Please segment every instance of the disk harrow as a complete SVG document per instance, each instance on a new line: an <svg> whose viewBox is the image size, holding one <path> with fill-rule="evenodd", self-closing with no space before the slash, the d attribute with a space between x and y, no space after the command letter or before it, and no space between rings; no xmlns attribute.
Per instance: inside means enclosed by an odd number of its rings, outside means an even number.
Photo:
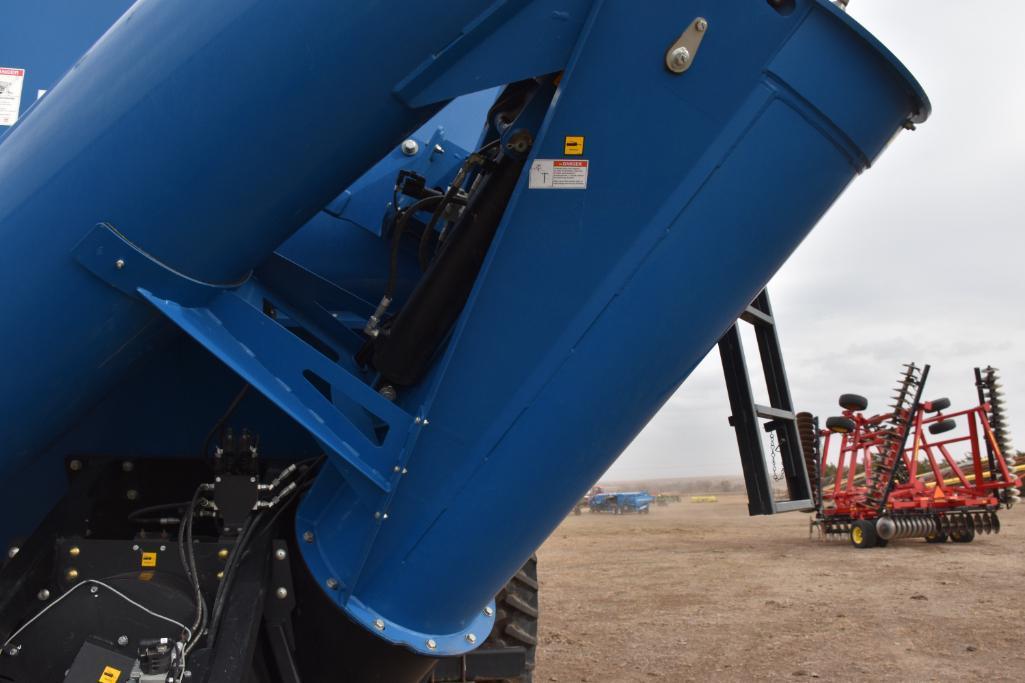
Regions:
<svg viewBox="0 0 1025 683"><path fill-rule="evenodd" d="M1010 448L1000 386L995 368L975 369L980 405L951 413L949 399L921 400L930 368L907 364L901 374L888 413L866 417L867 399L848 393L839 398L844 415L827 419L825 431L807 433L813 418L801 417L801 438L817 505L810 529L826 540L846 538L857 548L884 546L891 540L922 537L929 542L971 542L976 535L999 533L1001 526L997 511L1020 502L1021 473L1025 466L1005 457ZM958 460L952 453L968 453Z"/></svg>
<svg viewBox="0 0 1025 683"><path fill-rule="evenodd" d="M808 412L801 412L796 415L797 426L799 438L811 489L813 502L816 506L820 505L821 480L820 473L821 455L819 451L819 424L818 419Z"/></svg>

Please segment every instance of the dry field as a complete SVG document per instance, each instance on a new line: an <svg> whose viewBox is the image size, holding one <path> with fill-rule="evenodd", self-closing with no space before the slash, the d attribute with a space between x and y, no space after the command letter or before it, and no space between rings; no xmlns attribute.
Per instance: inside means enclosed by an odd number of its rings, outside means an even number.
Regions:
<svg viewBox="0 0 1025 683"><path fill-rule="evenodd" d="M1001 515L1004 531L964 544L931 545L919 540L894 541L889 547L858 551L846 543L808 540L808 515L794 512L774 517L748 517L744 495L720 495L718 504L679 503L653 509L650 515L582 515L568 517L539 551L541 584L541 643L535 682L586 682L765 680L1022 681L1025 676L1025 626L1022 622L1025 520L1021 507Z"/></svg>

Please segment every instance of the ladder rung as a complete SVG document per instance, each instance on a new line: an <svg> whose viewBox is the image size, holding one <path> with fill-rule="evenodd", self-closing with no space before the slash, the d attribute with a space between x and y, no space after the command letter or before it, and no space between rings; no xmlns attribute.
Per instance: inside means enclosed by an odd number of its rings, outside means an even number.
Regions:
<svg viewBox="0 0 1025 683"><path fill-rule="evenodd" d="M755 404L755 410L758 417L769 419L796 420L796 416L793 412L781 409Z"/></svg>
<svg viewBox="0 0 1025 683"><path fill-rule="evenodd" d="M774 321L773 317L753 306L748 306L739 318L753 325L772 326L774 325Z"/></svg>

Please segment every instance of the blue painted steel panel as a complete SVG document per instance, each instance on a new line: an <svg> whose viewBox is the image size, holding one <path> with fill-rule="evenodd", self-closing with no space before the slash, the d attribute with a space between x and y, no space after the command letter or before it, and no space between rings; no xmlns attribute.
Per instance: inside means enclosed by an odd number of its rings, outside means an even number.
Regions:
<svg viewBox="0 0 1025 683"><path fill-rule="evenodd" d="M532 153L538 159L562 158L565 135L583 135L590 172L586 191L528 190L522 177L469 303L429 380L398 397L403 406L425 405L429 419L388 508L374 511L332 471L309 493L300 509L297 532L313 531L316 542L304 546L304 558L321 581L341 577L343 585L331 595L369 629L378 617L387 625L381 636L421 651L451 653L467 647L455 637L473 630L483 607L661 406L854 177L910 118L922 118L927 110L919 88L830 6L802 1L791 15L779 15L767 3L648 2L641 13L631 3L603 2L583 34ZM692 69L680 77L669 74L661 63L665 48L699 14L711 24ZM441 634L460 649L425 648L424 633ZM386 513L372 537L365 534L366 518ZM348 562L354 551L368 556L355 568Z"/></svg>
<svg viewBox="0 0 1025 683"><path fill-rule="evenodd" d="M71 250L99 222L109 222L145 253L198 281L221 283L239 280L340 191L433 113L433 109L410 110L391 94L396 83L446 45L490 3L480 0L450 1L441 15L425 2L353 5L322 0L297 4L271 0L223 0L207 3L150 0L137 3L0 142L0 268L10 284L1 310L5 320L19 320L19 334L7 337L0 359L8 370L0 411L5 417L0 433L8 455L0 465L0 475L52 439L109 388L142 350L132 340L157 320L150 306L120 294L73 262ZM403 35L402 46L382 61L380 47L393 43L395 17L421 29ZM39 301L59 302L60 311L41 311Z"/></svg>
<svg viewBox="0 0 1025 683"><path fill-rule="evenodd" d="M597 0L586 23L587 2L450 2L440 15L430 3L359 3L223 0L210 4L143 0L0 143L0 266L8 292L0 313L20 326L0 350L8 381L0 395L0 437L6 446L0 477L20 467L84 414L168 333L153 307L165 313L300 421L310 421L310 408L339 411L312 431L337 454L301 505L296 530L314 532L302 555L327 593L353 618L385 638L434 655L468 651L490 629L489 600L659 408L855 175L871 162L906 121L926 118L929 104L901 65L849 19L823 0L801 0L788 16L751 0L656 0L643 4ZM254 308L263 296L304 296L306 281L267 270L238 288L210 286L241 281L314 215L308 239L290 242L291 256L317 262L339 286L362 280L343 313L363 315L376 283L365 259L388 252L373 230L373 206L388 204L387 172L349 185L436 109L409 109L520 76L568 65L531 154L538 159L562 158L564 135L583 135L590 174L586 191L528 190L522 177L464 314L428 378L386 406L348 355L322 372L345 391L331 402L279 382L325 361ZM664 70L664 49L699 14L711 24L693 68L679 77ZM392 429L409 429L383 453L352 436L365 405L385 414ZM342 230L320 211L345 187L376 189ZM314 326L334 309L296 306L295 319ZM340 349L353 339L345 318L333 330ZM395 45L395 22L417 27ZM94 227L105 222L117 230L118 241ZM480 129L466 126L458 139L473 140Z"/></svg>

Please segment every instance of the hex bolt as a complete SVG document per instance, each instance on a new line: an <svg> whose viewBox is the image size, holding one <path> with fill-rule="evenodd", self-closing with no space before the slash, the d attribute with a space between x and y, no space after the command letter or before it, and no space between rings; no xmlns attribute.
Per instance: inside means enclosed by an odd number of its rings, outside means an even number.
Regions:
<svg viewBox="0 0 1025 683"><path fill-rule="evenodd" d="M433 639L427 639L426 644L427 648L431 650L435 650L437 648L437 644L435 640Z"/></svg>
<svg viewBox="0 0 1025 683"><path fill-rule="evenodd" d="M381 619L379 618L374 620L374 626L377 630L382 631L385 629L385 622Z"/></svg>
<svg viewBox="0 0 1025 683"><path fill-rule="evenodd" d="M90 593L94 595L98 593L99 588L95 585L90 587Z"/></svg>
<svg viewBox="0 0 1025 683"><path fill-rule="evenodd" d="M66 571L65 578L69 581L74 581L78 578L79 574L78 570L74 568L71 568Z"/></svg>
<svg viewBox="0 0 1025 683"><path fill-rule="evenodd" d="M280 587L276 589L275 594L278 599L286 599L288 596L288 590L284 587Z"/></svg>
<svg viewBox="0 0 1025 683"><path fill-rule="evenodd" d="M312 531L307 531L303 533L303 538L304 542L309 543L314 543L314 535Z"/></svg>
<svg viewBox="0 0 1025 683"><path fill-rule="evenodd" d="M419 146L418 142L412 139L407 139L401 143L401 150L404 155L409 156L415 156L419 151Z"/></svg>
<svg viewBox="0 0 1025 683"><path fill-rule="evenodd" d="M691 57L690 51L685 47L681 46L673 50L670 54L670 64L676 69L684 69L690 61Z"/></svg>
<svg viewBox="0 0 1025 683"><path fill-rule="evenodd" d="M128 500L133 501L138 498L138 492L134 489L130 489L126 491L126 496Z"/></svg>
<svg viewBox="0 0 1025 683"><path fill-rule="evenodd" d="M229 556L229 549L223 548L218 551L217 555L220 560L226 560Z"/></svg>
<svg viewBox="0 0 1025 683"><path fill-rule="evenodd" d="M326 584L329 589L334 590L338 589L339 583L335 578L332 577L327 579Z"/></svg>
<svg viewBox="0 0 1025 683"><path fill-rule="evenodd" d="M708 23L705 19L701 18L695 22L695 29L699 32L703 32L707 30L708 26Z"/></svg>
<svg viewBox="0 0 1025 683"><path fill-rule="evenodd" d="M471 644L475 644L477 639L476 635L473 633L468 633L465 637L466 641Z"/></svg>
<svg viewBox="0 0 1025 683"><path fill-rule="evenodd" d="M122 464L122 471L127 473L134 471L134 463L130 461L124 461Z"/></svg>
<svg viewBox="0 0 1025 683"><path fill-rule="evenodd" d="M116 269L121 270L126 266L124 259L118 259L115 261L115 265Z"/></svg>
<svg viewBox="0 0 1025 683"><path fill-rule="evenodd" d="M138 552L140 548L140 546L138 545L133 545L132 548L133 551Z"/></svg>
<svg viewBox="0 0 1025 683"><path fill-rule="evenodd" d="M71 557L78 557L80 554L80 548L76 546L74 546L70 548L68 552Z"/></svg>
<svg viewBox="0 0 1025 683"><path fill-rule="evenodd" d="M485 616L489 617L493 616L494 612L493 608L489 606L488 606L484 608L483 613Z"/></svg>
<svg viewBox="0 0 1025 683"><path fill-rule="evenodd" d="M414 423L420 425L418 424L422 424L423 420L422 417L418 416L417 415L414 419Z"/></svg>
<svg viewBox="0 0 1025 683"><path fill-rule="evenodd" d="M120 647L126 647L129 642L127 635L122 635L118 637L117 642Z"/></svg>
<svg viewBox="0 0 1025 683"><path fill-rule="evenodd" d="M78 471L82 469L82 462L76 459L69 462L69 469L73 471Z"/></svg>
<svg viewBox="0 0 1025 683"><path fill-rule="evenodd" d="M16 646L12 646L7 649L6 654L11 657L17 656L19 653L21 648L20 644Z"/></svg>
<svg viewBox="0 0 1025 683"><path fill-rule="evenodd" d="M285 560L287 557L287 553L285 549L277 549L275 552L275 558L278 560Z"/></svg>
<svg viewBox="0 0 1025 683"><path fill-rule="evenodd" d="M374 518L376 519L380 519L381 517L382 516L380 511L378 511L374 513Z"/></svg>
<svg viewBox="0 0 1025 683"><path fill-rule="evenodd" d="M162 552L166 551L167 547L166 545L161 545L159 549Z"/></svg>
<svg viewBox="0 0 1025 683"><path fill-rule="evenodd" d="M37 598L41 601L45 601L49 599L50 595L50 591L44 588L40 590L37 594Z"/></svg>
<svg viewBox="0 0 1025 683"><path fill-rule="evenodd" d="M217 572L216 577L218 581L223 580L225 574L223 570Z"/></svg>
<svg viewBox="0 0 1025 683"><path fill-rule="evenodd" d="M399 465L395 465L397 466L394 466L393 471L396 473L400 473L402 470L400 466Z"/></svg>

